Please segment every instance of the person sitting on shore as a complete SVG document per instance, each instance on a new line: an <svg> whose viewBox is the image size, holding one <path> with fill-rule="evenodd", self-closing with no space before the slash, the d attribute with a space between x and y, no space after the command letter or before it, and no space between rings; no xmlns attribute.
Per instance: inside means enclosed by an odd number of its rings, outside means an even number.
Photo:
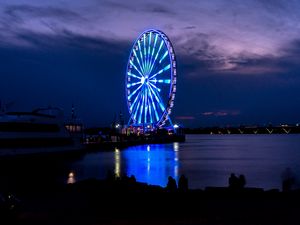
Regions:
<svg viewBox="0 0 300 225"><path fill-rule="evenodd" d="M295 177L291 169L289 168L290 167L286 168L283 172L281 176L282 176L282 191L287 192L285 191L289 191L293 188L292 187L295 183Z"/></svg>
<svg viewBox="0 0 300 225"><path fill-rule="evenodd" d="M244 175L242 173L238 178L233 172L229 178L229 188L233 189L234 190L239 190L244 188L246 184L246 180Z"/></svg>
<svg viewBox="0 0 300 225"><path fill-rule="evenodd" d="M177 190L177 185L175 179L170 176L168 178L168 182L166 188L168 191L173 191Z"/></svg>
<svg viewBox="0 0 300 225"><path fill-rule="evenodd" d="M238 188L240 188L240 189L244 188L246 184L246 180L244 175L242 174L241 174L238 179Z"/></svg>
<svg viewBox="0 0 300 225"><path fill-rule="evenodd" d="M181 191L187 191L188 189L188 180L185 175L181 175L178 182L178 189Z"/></svg>
<svg viewBox="0 0 300 225"><path fill-rule="evenodd" d="M238 180L237 176L233 173L231 173L231 174L228 181L229 183L229 188L233 189L237 189L238 185Z"/></svg>
<svg viewBox="0 0 300 225"><path fill-rule="evenodd" d="M133 184L136 183L136 179L134 175L131 175L129 178L129 182Z"/></svg>

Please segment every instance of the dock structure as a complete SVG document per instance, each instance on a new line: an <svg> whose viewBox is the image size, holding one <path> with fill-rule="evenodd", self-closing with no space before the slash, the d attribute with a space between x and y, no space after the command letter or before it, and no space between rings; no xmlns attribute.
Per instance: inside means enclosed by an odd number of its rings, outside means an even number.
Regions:
<svg viewBox="0 0 300 225"><path fill-rule="evenodd" d="M130 129L126 127L122 128L119 126L115 126L114 128L98 129L94 129L86 130L85 135L85 139L84 143L87 149L112 149L117 148L122 149L130 146L148 144L160 144L176 142L185 142L185 134L183 128L177 127L175 130L171 129L152 129L144 131L145 130L134 128Z"/></svg>

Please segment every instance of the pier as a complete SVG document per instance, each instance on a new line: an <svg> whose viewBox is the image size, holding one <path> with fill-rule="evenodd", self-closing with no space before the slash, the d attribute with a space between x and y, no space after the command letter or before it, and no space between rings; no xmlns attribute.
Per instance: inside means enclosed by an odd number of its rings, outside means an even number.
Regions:
<svg viewBox="0 0 300 225"><path fill-rule="evenodd" d="M185 142L185 134L183 128L169 129L154 129L150 131L144 132L139 130L139 132L133 131L135 132L123 132L122 129L96 128L87 130L85 135L84 144L88 150L95 149L95 150L100 149L107 149L114 150L114 148L122 149L130 146L148 144L157 144L177 142Z"/></svg>

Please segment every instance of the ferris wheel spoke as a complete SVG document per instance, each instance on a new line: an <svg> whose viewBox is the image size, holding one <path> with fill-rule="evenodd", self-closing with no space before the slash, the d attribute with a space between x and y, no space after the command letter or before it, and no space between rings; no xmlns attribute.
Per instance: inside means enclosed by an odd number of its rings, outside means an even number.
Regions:
<svg viewBox="0 0 300 225"><path fill-rule="evenodd" d="M140 98L141 96L141 92L139 92L139 93L135 98L133 102L130 107L131 112L132 111L134 107Z"/></svg>
<svg viewBox="0 0 300 225"><path fill-rule="evenodd" d="M142 94L142 104L141 104L139 116L138 123L141 123L144 106L144 104L145 96L143 92Z"/></svg>
<svg viewBox="0 0 300 225"><path fill-rule="evenodd" d="M157 79L155 78L148 81L152 82L156 84L157 83L159 83L170 84L171 80L169 79Z"/></svg>
<svg viewBox="0 0 300 225"><path fill-rule="evenodd" d="M158 37L158 36L156 33L153 46L151 55L149 63L149 65L151 68L153 57L155 50ZM148 72L148 73L152 72L150 71L150 67Z"/></svg>
<svg viewBox="0 0 300 225"><path fill-rule="evenodd" d="M164 71L168 71L166 70L170 69L170 64L168 64L168 65L164 67L164 68L160 70L156 73L148 78L150 79L148 80L151 80L158 75L164 72Z"/></svg>
<svg viewBox="0 0 300 225"><path fill-rule="evenodd" d="M153 99L153 97L151 93L150 88L149 89L149 94L151 101L153 109L155 115L156 121L159 121L159 118L158 113L156 108L155 103Z"/></svg>
<svg viewBox="0 0 300 225"><path fill-rule="evenodd" d="M151 55L153 56L154 54L157 41L158 37L158 34L155 35L155 36L153 48Z"/></svg>
<svg viewBox="0 0 300 225"><path fill-rule="evenodd" d="M151 108L151 104L150 99L151 101L150 96L150 91L148 87L147 90L147 94L148 98L147 96L148 102L148 106L150 121L150 123L153 123L152 113Z"/></svg>
<svg viewBox="0 0 300 225"><path fill-rule="evenodd" d="M141 65L143 69L142 68L143 72L145 68L144 61L142 53L142 48L141 47L140 40L138 40L138 47L140 48L138 48L140 55L141 61Z"/></svg>
<svg viewBox="0 0 300 225"><path fill-rule="evenodd" d="M145 72L147 73L149 69L150 61L151 46L152 34L152 32L150 32L148 36L148 45L147 60L147 67Z"/></svg>
<svg viewBox="0 0 300 225"><path fill-rule="evenodd" d="M163 113L165 109L165 106L163 105L163 101L161 100L160 95L156 92L154 92L156 91L152 89L155 99L157 102L157 104L162 112Z"/></svg>
<svg viewBox="0 0 300 225"><path fill-rule="evenodd" d="M161 99L158 93L157 93L153 90L151 86L149 86L151 91L152 91L153 94L157 102L157 103L160 107L162 111L162 113L165 109L165 108Z"/></svg>
<svg viewBox="0 0 300 225"><path fill-rule="evenodd" d="M127 88L129 88L137 85L142 83L140 80L139 82L131 83L127 84Z"/></svg>
<svg viewBox="0 0 300 225"><path fill-rule="evenodd" d="M140 91L138 95L136 97L134 101L134 103L136 106L137 107L133 106L133 111L134 119L137 120L137 115L140 110L141 106L141 104L143 96L143 91Z"/></svg>
<svg viewBox="0 0 300 225"><path fill-rule="evenodd" d="M137 90L136 88L128 97L128 100L130 100L133 95L142 87L142 83L138 88L137 86Z"/></svg>
<svg viewBox="0 0 300 225"><path fill-rule="evenodd" d="M134 52L135 57L137 60L138 64L140 68L140 71L144 73L143 68L139 60L139 58L134 48L133 50L133 54Z"/></svg>
<svg viewBox="0 0 300 225"><path fill-rule="evenodd" d="M150 74L155 64L158 57L160 51L163 45L164 41L162 40L158 50L152 63L150 67L150 70L149 72Z"/></svg>
<svg viewBox="0 0 300 225"><path fill-rule="evenodd" d="M144 45L145 60L145 69L144 74L146 74L148 70L149 65L148 64L149 57L148 50L150 46L150 41L149 43L150 38L150 34L148 35L146 35L144 41L144 43L145 47Z"/></svg>
<svg viewBox="0 0 300 225"><path fill-rule="evenodd" d="M148 93L148 88L146 87L144 92L145 92L144 96L145 94L145 103L144 118L144 123L147 123L147 118L148 104L148 96L147 91Z"/></svg>
<svg viewBox="0 0 300 225"><path fill-rule="evenodd" d="M142 73L130 59L130 63L139 74L143 77L143 74Z"/></svg>
<svg viewBox="0 0 300 225"><path fill-rule="evenodd" d="M127 72L127 75L141 80L142 77L137 75L130 72Z"/></svg>
<svg viewBox="0 0 300 225"><path fill-rule="evenodd" d="M150 32L149 35L148 49L148 54L150 57L151 44L152 36L152 32Z"/></svg>
<svg viewBox="0 0 300 225"><path fill-rule="evenodd" d="M145 58L146 56L146 34L144 33L143 37L144 51L143 50L144 53Z"/></svg>
<svg viewBox="0 0 300 225"><path fill-rule="evenodd" d="M159 61L160 64L163 60L168 54L168 50L166 50L164 54Z"/></svg>
<svg viewBox="0 0 300 225"><path fill-rule="evenodd" d="M133 117L136 122L137 118L137 114L139 110L141 103L139 100L137 107L134 109L133 116Z"/></svg>
<svg viewBox="0 0 300 225"><path fill-rule="evenodd" d="M138 120L138 113L140 109L141 105L141 102L142 96L141 94L139 100L136 105L133 109L132 112L133 116L136 121Z"/></svg>
<svg viewBox="0 0 300 225"><path fill-rule="evenodd" d="M150 83L149 84L159 92L161 92L161 89L155 86L154 84Z"/></svg>
<svg viewBox="0 0 300 225"><path fill-rule="evenodd" d="M146 72L147 68L147 56L146 51L147 53L146 46L146 35L144 32L143 39L143 45L144 49L143 47L144 61L144 72Z"/></svg>

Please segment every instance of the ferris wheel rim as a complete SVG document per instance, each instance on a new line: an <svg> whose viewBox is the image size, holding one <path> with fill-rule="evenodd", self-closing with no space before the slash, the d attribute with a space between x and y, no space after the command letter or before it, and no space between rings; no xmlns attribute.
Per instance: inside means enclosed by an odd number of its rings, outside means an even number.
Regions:
<svg viewBox="0 0 300 225"><path fill-rule="evenodd" d="M168 93L167 100L164 104L164 110L160 114L159 119L155 122L150 124L152 124L159 127L163 126L168 119L170 120L170 116L174 103L175 96L176 92L176 82L177 78L176 69L176 58L173 46L170 40L166 34L160 30L156 29L147 29L140 34L135 40L132 46L128 60L126 71L125 87L126 95L126 99L128 110L130 114L129 124L132 119L132 114L133 112L131 108L131 100L129 100L128 83L129 70L131 71L132 67L130 67L130 61L132 58L134 59L133 53L135 48L139 45L143 37L145 38L146 35L154 34L158 36L167 50L168 59L170 70L168 74L170 78L170 84L168 89ZM149 46L151 40L151 36L149 38ZM138 125L140 123L132 123ZM135 55L138 60L139 57ZM140 48L139 51L143 51ZM144 49L145 52L145 45ZM144 43L145 44L145 40Z"/></svg>

